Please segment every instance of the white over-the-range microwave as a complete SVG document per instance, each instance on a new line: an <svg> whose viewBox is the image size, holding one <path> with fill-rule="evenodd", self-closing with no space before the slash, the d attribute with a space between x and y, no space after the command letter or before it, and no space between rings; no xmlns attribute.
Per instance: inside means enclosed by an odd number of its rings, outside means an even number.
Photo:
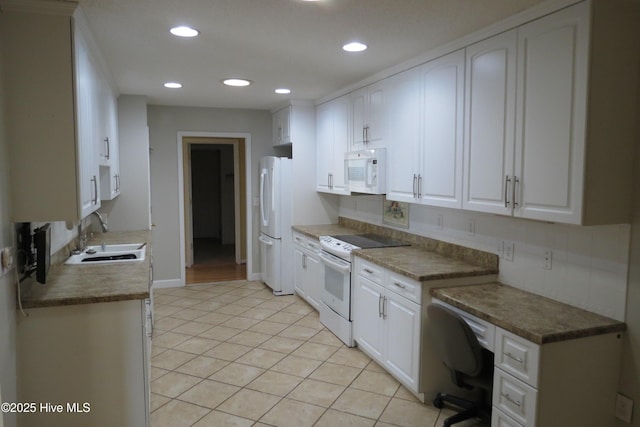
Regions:
<svg viewBox="0 0 640 427"><path fill-rule="evenodd" d="M386 194L386 148L376 148L349 152L345 153L345 182L347 189L351 192L370 194Z"/></svg>

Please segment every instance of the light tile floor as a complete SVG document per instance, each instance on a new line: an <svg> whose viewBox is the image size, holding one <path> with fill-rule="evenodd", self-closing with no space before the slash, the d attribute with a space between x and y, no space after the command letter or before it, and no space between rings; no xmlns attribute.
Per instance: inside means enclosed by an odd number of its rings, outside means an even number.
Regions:
<svg viewBox="0 0 640 427"><path fill-rule="evenodd" d="M302 299L294 295L277 297L262 283L245 281L194 285L182 288L159 289L154 291L155 328L152 348L151 391L151 427L271 426L286 427L399 426L404 427L441 425L443 419L453 413L445 408L441 414L432 406L423 404L360 350L348 348L319 322L318 314ZM456 425L464 427L480 426L476 421Z"/></svg>

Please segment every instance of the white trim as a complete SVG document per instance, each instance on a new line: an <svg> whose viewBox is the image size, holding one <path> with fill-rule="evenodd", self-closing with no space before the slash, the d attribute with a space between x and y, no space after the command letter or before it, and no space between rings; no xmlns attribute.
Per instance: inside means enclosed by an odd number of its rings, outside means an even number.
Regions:
<svg viewBox="0 0 640 427"><path fill-rule="evenodd" d="M262 277L261 273L251 273L247 272L247 280L252 281L261 281L262 279Z"/></svg>
<svg viewBox="0 0 640 427"><path fill-rule="evenodd" d="M249 271L252 265L252 239L253 235L252 224L252 198L251 133L245 133L211 132L195 131L178 131L177 136L178 168L178 181L179 233L180 255L180 283L186 284L185 243L185 239L184 226L185 222L184 211L184 188L183 165L183 146L182 142L184 137L196 137L227 138L244 139L245 143L246 203L246 242L247 260L246 267L248 280L259 280L254 278L255 274ZM236 153L234 149L234 158Z"/></svg>
<svg viewBox="0 0 640 427"><path fill-rule="evenodd" d="M166 280L154 280L153 282L152 289L169 288L179 287L183 287L186 285L185 284L184 280L176 279L168 279Z"/></svg>

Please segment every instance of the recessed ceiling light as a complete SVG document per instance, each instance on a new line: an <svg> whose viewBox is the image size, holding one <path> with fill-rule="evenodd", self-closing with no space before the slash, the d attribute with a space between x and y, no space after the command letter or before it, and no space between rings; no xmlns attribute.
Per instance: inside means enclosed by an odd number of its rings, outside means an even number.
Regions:
<svg viewBox="0 0 640 427"><path fill-rule="evenodd" d="M286 88L277 88L279 89L275 89L275 93L280 94L290 94L291 92L291 90ZM316 1L314 0L303 0L306 1Z"/></svg>
<svg viewBox="0 0 640 427"><path fill-rule="evenodd" d="M238 78L230 78L222 81L223 83L224 84L228 86L241 87L250 85L252 83L250 80Z"/></svg>
<svg viewBox="0 0 640 427"><path fill-rule="evenodd" d="M359 52L363 51L367 49L367 45L364 44L359 42L353 42L346 44L343 46L343 50L350 52Z"/></svg>
<svg viewBox="0 0 640 427"><path fill-rule="evenodd" d="M181 88L182 86L182 84L181 83L173 82L168 82L163 85L167 88L175 89L177 88Z"/></svg>
<svg viewBox="0 0 640 427"><path fill-rule="evenodd" d="M181 37L194 37L198 35L199 35L199 31L193 28L186 26L180 26L169 29L171 30L169 31L174 35Z"/></svg>

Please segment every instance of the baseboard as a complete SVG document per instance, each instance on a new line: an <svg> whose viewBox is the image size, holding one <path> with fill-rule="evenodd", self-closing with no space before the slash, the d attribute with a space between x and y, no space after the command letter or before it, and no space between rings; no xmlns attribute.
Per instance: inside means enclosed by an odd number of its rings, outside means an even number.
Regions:
<svg viewBox="0 0 640 427"><path fill-rule="evenodd" d="M183 287L186 285L180 280L182 279L170 279L168 280L154 280L153 283L152 288L157 289L162 288L166 288Z"/></svg>
<svg viewBox="0 0 640 427"><path fill-rule="evenodd" d="M254 281L258 281L262 279L262 277L261 273L248 273L247 278L247 280Z"/></svg>

